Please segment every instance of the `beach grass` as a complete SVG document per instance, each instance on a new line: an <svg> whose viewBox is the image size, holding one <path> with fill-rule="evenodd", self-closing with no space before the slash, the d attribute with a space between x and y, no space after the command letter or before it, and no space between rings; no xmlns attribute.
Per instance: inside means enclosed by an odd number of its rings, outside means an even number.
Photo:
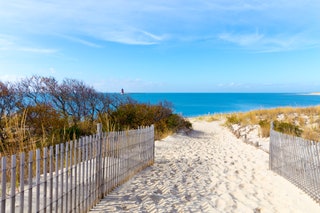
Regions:
<svg viewBox="0 0 320 213"><path fill-rule="evenodd" d="M254 110L247 112L241 112L221 114L217 114L204 116L201 116L197 119L209 121L213 121L219 119L225 119L225 125L229 126L235 124L242 126L253 125L259 125L260 127L262 137L269 137L270 131L270 126L271 122L278 121L282 127L287 125L287 129L298 128L301 130L301 134L296 135L309 140L316 141L320 141L320 106L314 106L310 107L283 107L268 109L264 109Z"/></svg>

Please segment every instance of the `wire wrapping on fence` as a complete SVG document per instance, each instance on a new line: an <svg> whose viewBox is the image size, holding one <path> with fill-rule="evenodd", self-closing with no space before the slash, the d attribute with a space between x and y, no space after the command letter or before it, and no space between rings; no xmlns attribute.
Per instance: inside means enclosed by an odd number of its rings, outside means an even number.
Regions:
<svg viewBox="0 0 320 213"><path fill-rule="evenodd" d="M270 136L269 165L271 170L277 173L290 181L298 187L304 191L310 196L317 202L320 203L320 142L309 141L302 138L284 134L274 131L272 127L271 128Z"/></svg>
<svg viewBox="0 0 320 213"><path fill-rule="evenodd" d="M140 171L154 163L154 126L121 132L110 132L106 133L98 132L98 134L81 138L77 140L26 153L1 158L1 165L0 175L1 179L0 190L0 212L86 212L94 206L105 195Z"/></svg>

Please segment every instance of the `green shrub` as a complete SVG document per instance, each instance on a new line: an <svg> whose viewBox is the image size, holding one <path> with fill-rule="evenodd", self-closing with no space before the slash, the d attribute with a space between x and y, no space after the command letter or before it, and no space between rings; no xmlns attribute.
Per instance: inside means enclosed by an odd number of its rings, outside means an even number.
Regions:
<svg viewBox="0 0 320 213"><path fill-rule="evenodd" d="M64 141L75 139L79 138L81 135L81 129L77 126L72 126L68 128L63 129L65 130L60 130L61 135Z"/></svg>
<svg viewBox="0 0 320 213"><path fill-rule="evenodd" d="M303 131L297 126L293 124L285 122L274 121L273 126L274 130L282 133L291 135L299 137L301 137Z"/></svg>
<svg viewBox="0 0 320 213"><path fill-rule="evenodd" d="M227 116L227 122L225 122L229 125L236 124L240 124L241 123L241 119L237 116L239 115L233 114L231 116Z"/></svg>
<svg viewBox="0 0 320 213"><path fill-rule="evenodd" d="M137 128L140 126L149 126L153 124L155 125L155 139L160 139L168 135L178 131L182 129L190 129L192 125L181 116L173 113L172 109L167 104L160 103L155 105L145 104L131 103L127 103L119 106L115 111L111 113L111 118L113 125L117 126L117 130L132 129Z"/></svg>
<svg viewBox="0 0 320 213"><path fill-rule="evenodd" d="M270 121L266 120L260 120L259 123L261 130L261 136L264 137L269 137L270 135Z"/></svg>

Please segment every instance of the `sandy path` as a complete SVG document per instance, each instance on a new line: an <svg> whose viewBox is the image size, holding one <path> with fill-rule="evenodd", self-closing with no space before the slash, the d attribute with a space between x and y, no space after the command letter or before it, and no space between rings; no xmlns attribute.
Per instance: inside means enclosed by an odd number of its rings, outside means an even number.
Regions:
<svg viewBox="0 0 320 213"><path fill-rule="evenodd" d="M154 165L140 173L103 199L91 212L320 212L320 205L316 203L303 192L281 177L268 170L268 154L242 142L235 137L225 128L220 126L219 122L211 122L197 121L193 123L194 131L189 136L183 135L177 135L169 137L162 141L156 141L156 160Z"/></svg>

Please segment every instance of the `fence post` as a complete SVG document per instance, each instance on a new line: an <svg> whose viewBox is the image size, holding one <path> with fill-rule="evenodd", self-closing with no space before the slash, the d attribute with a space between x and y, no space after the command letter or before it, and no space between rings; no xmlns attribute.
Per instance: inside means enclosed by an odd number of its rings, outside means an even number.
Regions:
<svg viewBox="0 0 320 213"><path fill-rule="evenodd" d="M11 158L11 191L10 195L11 199L11 212L14 213L15 211L16 194L15 192L16 188L16 155L12 155Z"/></svg>
<svg viewBox="0 0 320 213"><path fill-rule="evenodd" d="M102 133L102 125L103 124L99 123L97 125L97 135L98 141L97 146L98 150L98 156L97 161L98 159L97 166L97 171L96 169L97 175L97 181L98 193L97 198L100 199L101 199L103 194L101 185L102 173L101 175L102 167L102 140L103 142Z"/></svg>
<svg viewBox="0 0 320 213"><path fill-rule="evenodd" d="M2 174L1 181L2 181L1 188L1 212L5 212L6 210L6 157L2 157L1 160L1 171L2 169L1 176Z"/></svg>
<svg viewBox="0 0 320 213"><path fill-rule="evenodd" d="M40 149L37 149L36 152L36 212L39 212L40 210L40 186L41 182L40 177L41 158L40 153Z"/></svg>
<svg viewBox="0 0 320 213"><path fill-rule="evenodd" d="M273 125L273 121L271 121L270 126L270 132L269 147L269 170L272 170L272 153L273 155L272 148L272 142L273 138L272 137Z"/></svg>
<svg viewBox="0 0 320 213"><path fill-rule="evenodd" d="M20 193L21 191L20 198L20 213L23 213L24 211L24 173L25 157L25 153L21 153L20 156Z"/></svg>
<svg viewBox="0 0 320 213"><path fill-rule="evenodd" d="M102 132L102 125L103 124L99 123L97 125L97 133L99 136Z"/></svg>
<svg viewBox="0 0 320 213"><path fill-rule="evenodd" d="M154 164L155 158L155 128L153 123L152 128L152 144L153 148L152 159L152 166Z"/></svg>
<svg viewBox="0 0 320 213"><path fill-rule="evenodd" d="M32 213L32 187L33 189L32 184L33 186L32 180L33 176L32 172L33 160L33 151L30 151L29 153L28 170L28 186L29 184L28 189L28 212L31 213Z"/></svg>

